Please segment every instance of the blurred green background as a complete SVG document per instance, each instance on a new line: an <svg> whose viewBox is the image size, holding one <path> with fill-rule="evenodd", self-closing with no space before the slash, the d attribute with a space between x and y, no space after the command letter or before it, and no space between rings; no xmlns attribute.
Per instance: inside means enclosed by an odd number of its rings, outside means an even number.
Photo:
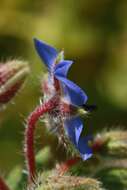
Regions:
<svg viewBox="0 0 127 190"><path fill-rule="evenodd" d="M101 131L106 127L112 128L120 125L126 128L127 120L127 21L127 0L78 0L63 0L65 1L53 0L1 0L0 7L0 62L2 62L14 58L26 60L30 63L31 72L23 88L18 95L7 106L5 110L1 108L0 119L0 171L5 173L18 163L24 164L23 157L23 135L26 118L39 102L42 95L40 88L40 80L45 69L34 49L33 42L33 37L44 40L59 49L64 49L66 58L74 60L75 63L72 67L69 73L69 78L75 82L85 90L89 98L88 103L91 104L97 104L98 108L97 112L93 113L87 120L85 126L90 134ZM57 142L52 136L47 134L42 123L40 123L40 129L38 133L38 148L47 144L55 144L55 148ZM57 154L59 149L55 151L52 147L55 156Z"/></svg>

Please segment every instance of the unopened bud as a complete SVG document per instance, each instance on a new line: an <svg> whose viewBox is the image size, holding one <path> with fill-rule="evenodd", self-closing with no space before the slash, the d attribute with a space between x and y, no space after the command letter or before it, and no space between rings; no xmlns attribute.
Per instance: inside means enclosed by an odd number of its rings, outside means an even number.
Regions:
<svg viewBox="0 0 127 190"><path fill-rule="evenodd" d="M71 176L50 176L49 178L48 176L46 180L45 181L43 177L43 180L42 185L41 185L35 190L57 190L55 189L60 190L76 190L80 189L87 190L102 190L101 185L102 184L98 181L94 179L90 178L79 177Z"/></svg>
<svg viewBox="0 0 127 190"><path fill-rule="evenodd" d="M0 64L0 104L4 104L11 100L20 88L29 72L29 67L27 62L16 60L11 60L13 61L8 61L8 62L4 64Z"/></svg>
<svg viewBox="0 0 127 190"><path fill-rule="evenodd" d="M102 153L107 155L107 156L111 155L109 156L122 157L127 157L127 131L117 130L110 130L112 131L107 131L103 132L95 137L93 144L93 149L95 149L99 152L100 149Z"/></svg>

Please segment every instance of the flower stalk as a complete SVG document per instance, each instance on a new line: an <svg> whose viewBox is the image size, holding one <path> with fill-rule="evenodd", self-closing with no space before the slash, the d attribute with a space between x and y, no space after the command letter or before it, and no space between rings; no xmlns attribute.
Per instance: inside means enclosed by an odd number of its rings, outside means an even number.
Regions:
<svg viewBox="0 0 127 190"><path fill-rule="evenodd" d="M70 168L76 164L81 160L80 157L76 157L71 159L70 159L64 162L57 166L56 167L58 174L58 175L62 176L63 175L67 172L68 172Z"/></svg>
<svg viewBox="0 0 127 190"><path fill-rule="evenodd" d="M28 175L28 179L29 183L34 182L34 180L36 176L36 169L35 162L34 145L34 134L36 126L36 123L40 117L41 116L46 113L50 111L55 107L57 102L56 98L53 98L46 102L42 105L37 106L35 110L32 112L28 118L27 122L27 126L25 132L25 147L24 151L27 165Z"/></svg>

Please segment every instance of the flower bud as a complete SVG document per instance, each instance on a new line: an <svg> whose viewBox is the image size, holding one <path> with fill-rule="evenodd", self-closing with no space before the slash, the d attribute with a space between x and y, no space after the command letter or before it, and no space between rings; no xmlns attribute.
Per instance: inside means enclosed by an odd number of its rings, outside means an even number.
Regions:
<svg viewBox="0 0 127 190"><path fill-rule="evenodd" d="M46 178L43 174L42 183L42 185L38 186L39 187L35 189L38 190L57 190L55 189L60 190L76 190L80 189L87 190L102 190L101 185L102 184L98 181L94 179L90 178L81 177L71 176L58 176L60 175L56 176L54 175L47 177Z"/></svg>
<svg viewBox="0 0 127 190"><path fill-rule="evenodd" d="M29 72L29 67L27 62L16 60L11 60L13 61L8 61L8 62L4 64L0 64L0 104L5 104L11 100L15 95L20 88Z"/></svg>
<svg viewBox="0 0 127 190"><path fill-rule="evenodd" d="M106 131L102 133L97 135L94 140L93 145L93 149L99 152L99 150L100 150L102 154L109 156L114 156L118 158L118 157L125 158L127 157L127 131L117 130L112 130L110 131Z"/></svg>

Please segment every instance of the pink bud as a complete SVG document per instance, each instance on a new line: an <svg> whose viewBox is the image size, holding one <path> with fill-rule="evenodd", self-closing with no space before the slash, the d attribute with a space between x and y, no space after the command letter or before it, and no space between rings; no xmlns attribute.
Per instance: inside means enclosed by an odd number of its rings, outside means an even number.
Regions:
<svg viewBox="0 0 127 190"><path fill-rule="evenodd" d="M8 101L12 99L20 88L29 72L29 68L28 63L24 62L25 61L14 60L12 61L8 61L8 62L4 64L0 64L0 103L3 104L7 103Z"/></svg>

